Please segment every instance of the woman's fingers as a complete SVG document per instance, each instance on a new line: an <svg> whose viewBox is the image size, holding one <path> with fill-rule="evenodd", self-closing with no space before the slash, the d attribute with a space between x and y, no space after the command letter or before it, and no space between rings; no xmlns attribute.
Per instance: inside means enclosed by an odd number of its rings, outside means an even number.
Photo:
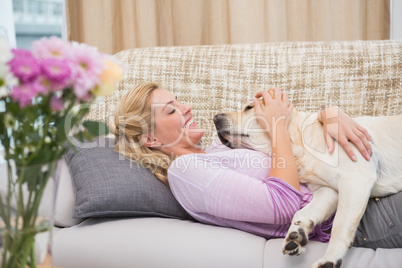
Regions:
<svg viewBox="0 0 402 268"><path fill-rule="evenodd" d="M354 161L357 161L357 159L356 155L355 155L351 145L347 139L346 139L343 138L338 141L339 144L344 150L350 159Z"/></svg>
<svg viewBox="0 0 402 268"><path fill-rule="evenodd" d="M352 119L337 107L333 106L324 110L324 113L320 113L322 114L321 121L324 127L324 133L326 140L327 145L330 152L330 142L326 135L328 134L340 144L343 148L347 154L354 162L357 158L353 151L352 143L359 151L366 160L370 160L371 150L371 146L369 142L371 138L367 130L360 126Z"/></svg>
<svg viewBox="0 0 402 268"><path fill-rule="evenodd" d="M282 99L283 95L281 89L279 88L271 88L267 90L263 90L256 93L255 97L258 98L262 97L266 97L270 96L271 97L266 99L268 100L273 99Z"/></svg>
<svg viewBox="0 0 402 268"><path fill-rule="evenodd" d="M253 98L254 109L256 114L260 114L262 111L262 107L260 101L256 98L258 98L256 94L256 97Z"/></svg>
<svg viewBox="0 0 402 268"><path fill-rule="evenodd" d="M257 121L261 126L262 127L266 129L267 127L266 120L263 116L264 112L263 108L259 100L255 97L253 99L254 108Z"/></svg>
<svg viewBox="0 0 402 268"><path fill-rule="evenodd" d="M357 129L363 133L366 137L369 142L372 142L372 139L370 135L367 130L358 124L356 122L356 125Z"/></svg>
<svg viewBox="0 0 402 268"><path fill-rule="evenodd" d="M368 142L367 138L363 133L358 130L354 130L353 133L354 135L352 139L350 139L351 141L357 148L364 157L366 160L370 160L371 151L371 147L369 142Z"/></svg>
<svg viewBox="0 0 402 268"><path fill-rule="evenodd" d="M360 136L362 141L363 141L364 145L371 156L371 146L370 142L372 142L372 139L370 135L367 130L358 124L356 124L356 127L358 131L364 135L362 136Z"/></svg>
<svg viewBox="0 0 402 268"><path fill-rule="evenodd" d="M328 150L331 155L334 151L334 139L326 132L324 135Z"/></svg>
<svg viewBox="0 0 402 268"><path fill-rule="evenodd" d="M288 109L290 115L294 107L293 103L289 102L288 105Z"/></svg>
<svg viewBox="0 0 402 268"><path fill-rule="evenodd" d="M274 88L273 91L274 89L274 93L275 99L280 100L281 98L282 93L280 88Z"/></svg>
<svg viewBox="0 0 402 268"><path fill-rule="evenodd" d="M350 138L349 136L350 143L351 141L363 156L367 160L371 159L370 158L367 151L359 137L353 134Z"/></svg>
<svg viewBox="0 0 402 268"><path fill-rule="evenodd" d="M331 155L334 151L334 139L328 132L328 126L325 124L323 125L324 137L328 150L328 151ZM338 127L336 124L336 128ZM332 125L331 127L333 127Z"/></svg>
<svg viewBox="0 0 402 268"><path fill-rule="evenodd" d="M338 142L342 147L345 151L349 158L356 162L357 158L353 150L351 143L355 146L366 160L370 160L370 156L368 151L365 146L365 145L362 140L362 135L365 137L362 133L358 135L360 135L361 136L356 135L353 131L349 131L348 133L339 138ZM328 146L328 141L327 144Z"/></svg>
<svg viewBox="0 0 402 268"><path fill-rule="evenodd" d="M286 105L288 107L290 103L289 101L289 97L287 93L282 93L282 97L281 95L282 100Z"/></svg>
<svg viewBox="0 0 402 268"><path fill-rule="evenodd" d="M268 133L270 132L270 126L281 127L288 127L290 120L290 115L293 108L290 104L288 99L288 95L282 95L280 88L272 88L270 89L257 92L253 100L255 105L255 113L257 117L258 123L263 127L267 129ZM263 99L261 103L256 99L262 97Z"/></svg>
<svg viewBox="0 0 402 268"><path fill-rule="evenodd" d="M273 100L273 96L272 98L271 94L268 93L268 91L264 90L263 91L257 92L255 96L255 98L258 98L263 97L264 101L268 103L269 102Z"/></svg>

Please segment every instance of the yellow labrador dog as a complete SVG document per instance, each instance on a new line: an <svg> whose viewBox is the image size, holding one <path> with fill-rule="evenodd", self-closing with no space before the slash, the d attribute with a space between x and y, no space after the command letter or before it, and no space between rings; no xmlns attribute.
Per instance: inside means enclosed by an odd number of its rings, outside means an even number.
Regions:
<svg viewBox="0 0 402 268"><path fill-rule="evenodd" d="M353 118L356 122L368 130L373 140L371 148L372 154L370 161L366 161L360 153L356 153L357 161L353 162L341 147L336 145L333 153L329 155L323 133L323 127L317 119L317 113L299 112L293 109L289 130L293 150L298 168L300 182L305 183L313 193L313 199L307 206L297 212L294 216L283 244L283 254L298 255L304 252L308 239L308 235L314 227L327 219L337 211L333 224L330 241L325 255L311 267L340 267L344 256L353 243L356 230L367 205L369 197L379 197L402 191L402 116L376 117L365 117ZM271 151L271 142L268 134L258 123L255 116L254 106L250 103L242 111L215 115L214 121L219 137L224 144L232 148L248 148L260 151L270 155Z"/></svg>

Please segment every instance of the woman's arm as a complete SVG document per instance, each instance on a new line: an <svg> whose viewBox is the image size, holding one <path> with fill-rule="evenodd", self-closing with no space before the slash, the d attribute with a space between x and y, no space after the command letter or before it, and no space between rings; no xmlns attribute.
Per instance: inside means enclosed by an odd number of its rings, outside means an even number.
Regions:
<svg viewBox="0 0 402 268"><path fill-rule="evenodd" d="M275 177L280 178L299 191L300 190L300 186L296 163L295 161L290 138L288 131L291 113L293 109L293 105L288 100L288 96L285 92L283 95L279 88L271 89L273 97L266 91L261 91L256 94L254 101L255 114L260 125L266 129L271 139L272 147L272 165L270 173L270 177ZM256 99L260 97L263 97L265 104L264 106Z"/></svg>
<svg viewBox="0 0 402 268"><path fill-rule="evenodd" d="M354 161L356 161L356 157L349 141L355 145L366 160L370 160L371 150L370 142L372 141L368 131L353 120L336 106L332 106L322 111L318 112L318 120L323 124L324 130L324 135L330 155L334 150L334 138L341 145L349 157Z"/></svg>
<svg viewBox="0 0 402 268"><path fill-rule="evenodd" d="M280 130L276 132L278 136L276 146L272 146L272 163L271 170L269 176L274 177L280 178L292 186L297 190L300 191L300 186L298 173L294 155L291 145L290 138L288 131Z"/></svg>

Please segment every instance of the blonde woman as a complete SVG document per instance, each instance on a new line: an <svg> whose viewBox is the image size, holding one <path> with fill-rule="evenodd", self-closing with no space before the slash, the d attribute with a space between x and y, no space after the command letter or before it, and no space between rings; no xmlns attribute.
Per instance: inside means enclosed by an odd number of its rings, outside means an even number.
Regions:
<svg viewBox="0 0 402 268"><path fill-rule="evenodd" d="M277 146L271 149L276 158L285 161L286 165L270 165L274 159L260 152L244 149L231 149L223 146L217 138L211 146L204 150L197 145L205 132L193 119L190 106L182 103L173 94L154 83L146 83L136 87L125 95L115 113L115 122L111 128L117 137L116 150L131 160L135 160L152 171L157 178L169 186L178 201L188 213L200 222L239 229L267 238L284 237L295 212L309 203L313 197L307 187L299 183L297 169L292 150L288 131L289 121L293 106L288 100L287 94L283 94L283 101L279 98L266 103L266 109L261 109L258 101L254 100L257 115L264 117L269 126L271 118L286 117L276 127ZM388 210L394 215L401 215L395 223L397 227L390 231L381 221L382 215L374 201L370 201L362 222L377 220L368 226L361 224L356 234L355 246L376 247L402 247L402 236L396 237L394 231L402 232L402 209L397 204L402 204L402 193L387 197ZM339 114L338 121L339 129L328 128L328 135L335 138L345 150L351 159L355 159L351 146L348 141L352 141L366 159L370 159L370 137L366 130L357 124L348 116L336 107L326 108L325 113ZM332 218L314 228L309 239L327 242L330 236L328 232L332 225ZM368 242L362 238L362 232L373 233ZM267 91L257 92L256 97L269 98ZM277 97L283 93L279 89L273 89ZM328 123L323 116L322 123L325 129ZM255 161L252 168L246 163L251 160ZM333 147L332 139L328 139L328 147ZM255 164L257 158L260 162Z"/></svg>

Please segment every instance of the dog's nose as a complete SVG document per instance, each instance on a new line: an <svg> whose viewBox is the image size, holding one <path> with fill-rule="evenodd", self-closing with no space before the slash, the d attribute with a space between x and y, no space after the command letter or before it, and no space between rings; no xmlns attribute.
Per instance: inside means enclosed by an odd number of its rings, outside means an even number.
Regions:
<svg viewBox="0 0 402 268"><path fill-rule="evenodd" d="M226 115L222 113L215 115L214 119L213 119L215 126L216 127L218 136L222 143L228 147L233 149L233 146L230 141L225 138L230 135L226 125L225 123L226 121Z"/></svg>
<svg viewBox="0 0 402 268"><path fill-rule="evenodd" d="M221 113L216 115L215 114L214 120L213 118L214 123L216 126L220 125L223 121L225 117L225 114Z"/></svg>

